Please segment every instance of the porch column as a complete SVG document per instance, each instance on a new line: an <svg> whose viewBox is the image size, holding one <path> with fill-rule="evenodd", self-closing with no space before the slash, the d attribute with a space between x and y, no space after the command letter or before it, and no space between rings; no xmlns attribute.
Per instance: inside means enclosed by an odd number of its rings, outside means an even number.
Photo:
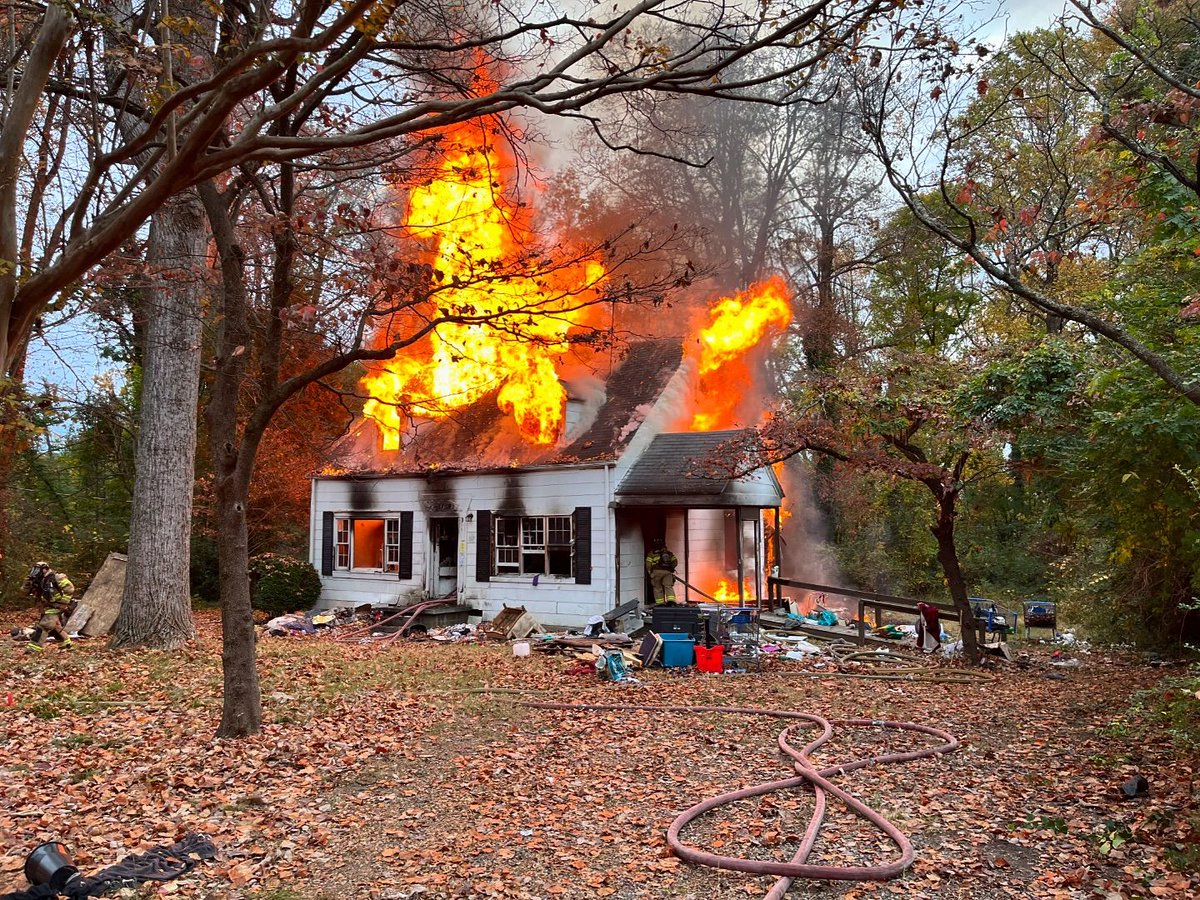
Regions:
<svg viewBox="0 0 1200 900"><path fill-rule="evenodd" d="M741 507L735 507L735 535L737 551L738 586L739 606L745 606L745 599L744 581L745 577L744 542L743 530L741 526L743 523Z"/></svg>
<svg viewBox="0 0 1200 900"><path fill-rule="evenodd" d="M683 536L684 540L683 551L684 573L685 584L684 585L684 593L685 603L690 602L690 585L691 581L690 570L689 540L690 524L690 509L685 508L683 512L684 517L683 524Z"/></svg>
<svg viewBox="0 0 1200 900"><path fill-rule="evenodd" d="M762 544L762 514L760 509L754 519L755 569L756 574L755 589L755 595L756 607L761 610L762 606L762 591L765 577L763 571L765 564L765 555Z"/></svg>

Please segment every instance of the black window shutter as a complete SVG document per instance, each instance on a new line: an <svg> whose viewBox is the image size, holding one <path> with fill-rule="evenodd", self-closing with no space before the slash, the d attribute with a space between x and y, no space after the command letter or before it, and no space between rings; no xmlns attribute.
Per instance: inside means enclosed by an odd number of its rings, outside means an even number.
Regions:
<svg viewBox="0 0 1200 900"><path fill-rule="evenodd" d="M334 562L334 512L324 512L322 522L322 537L321 570L322 575L332 575Z"/></svg>
<svg viewBox="0 0 1200 900"><path fill-rule="evenodd" d="M414 513L410 511L400 512L399 527L399 549L398 576L402 581L413 577L413 549L414 527Z"/></svg>
<svg viewBox="0 0 1200 900"><path fill-rule="evenodd" d="M492 563L492 549L493 535L491 510L479 510L476 514L477 527L476 544L476 582L490 582Z"/></svg>
<svg viewBox="0 0 1200 900"><path fill-rule="evenodd" d="M577 507L574 512L574 567L576 584L591 584L592 550L591 507Z"/></svg>

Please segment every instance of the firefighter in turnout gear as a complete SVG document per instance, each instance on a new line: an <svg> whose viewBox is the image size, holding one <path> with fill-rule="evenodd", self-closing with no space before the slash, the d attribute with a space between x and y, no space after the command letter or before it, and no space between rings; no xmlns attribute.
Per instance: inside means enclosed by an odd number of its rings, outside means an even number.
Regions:
<svg viewBox="0 0 1200 900"><path fill-rule="evenodd" d="M646 557L645 565L651 581L654 603L661 603L674 602L676 598L674 591L675 572L678 562L677 557L665 546L665 542L661 539L656 539L650 552Z"/></svg>
<svg viewBox="0 0 1200 900"><path fill-rule="evenodd" d="M65 575L53 571L48 563L38 561L30 571L25 582L26 591L41 602L43 611L35 630L35 635L28 645L31 651L40 651L42 642L48 634L61 642L63 648L69 648L72 643L64 627L71 610L74 586Z"/></svg>

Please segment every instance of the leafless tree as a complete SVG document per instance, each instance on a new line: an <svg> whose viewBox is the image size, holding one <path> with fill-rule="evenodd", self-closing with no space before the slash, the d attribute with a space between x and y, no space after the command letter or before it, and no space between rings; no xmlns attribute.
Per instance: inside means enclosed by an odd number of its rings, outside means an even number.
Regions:
<svg viewBox="0 0 1200 900"><path fill-rule="evenodd" d="M733 97L772 79L800 77L835 49L858 42L869 24L897 7L895 0L813 0L801 6L745 12L705 0L652 0L576 16L545 7L511 9L487 4L406 5L392 0L305 0L292 4L224 2L214 6L212 27L185 2L177 16L165 0L131 6L86 0L78 5L8 4L3 11L9 41L0 68L6 79L0 126L0 259L11 262L0 270L0 373L16 376L33 324L46 305L139 231L165 203L241 166L276 165L391 140L414 140L470 118L524 108L543 115L576 116L603 96L690 94ZM197 222L195 200L180 199L177 216L160 217L152 238L152 270L195 259ZM178 309L159 305L170 338L150 340L168 356L190 358L155 373L148 392L195 369L198 348L182 299ZM735 65L782 46L791 50L787 65L742 77L726 77ZM473 88L473 73L485 58L498 61L508 73L483 90ZM183 411L190 397L164 393L163 402ZM667 46L654 40L666 28L686 38ZM195 45L201 40L217 49L211 64ZM157 454L184 462L181 451L163 445ZM163 538L180 543L187 535L167 525ZM132 38L124 45L106 40L122 30ZM162 276L163 297L173 299L174 285ZM70 162L70 173L53 169L55 158ZM307 123L303 134L286 126L297 119ZM115 66L126 70L119 81L106 76ZM164 427L148 422L142 433L161 433ZM24 235L30 251L18 252Z"/></svg>

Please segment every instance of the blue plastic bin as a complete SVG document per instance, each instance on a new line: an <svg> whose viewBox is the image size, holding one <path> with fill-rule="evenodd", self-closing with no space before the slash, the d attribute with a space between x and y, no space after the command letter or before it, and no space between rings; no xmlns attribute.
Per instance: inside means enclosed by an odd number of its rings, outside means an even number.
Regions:
<svg viewBox="0 0 1200 900"><path fill-rule="evenodd" d="M689 634L671 633L660 633L663 642L661 659L663 667L685 667L693 664L695 639Z"/></svg>

